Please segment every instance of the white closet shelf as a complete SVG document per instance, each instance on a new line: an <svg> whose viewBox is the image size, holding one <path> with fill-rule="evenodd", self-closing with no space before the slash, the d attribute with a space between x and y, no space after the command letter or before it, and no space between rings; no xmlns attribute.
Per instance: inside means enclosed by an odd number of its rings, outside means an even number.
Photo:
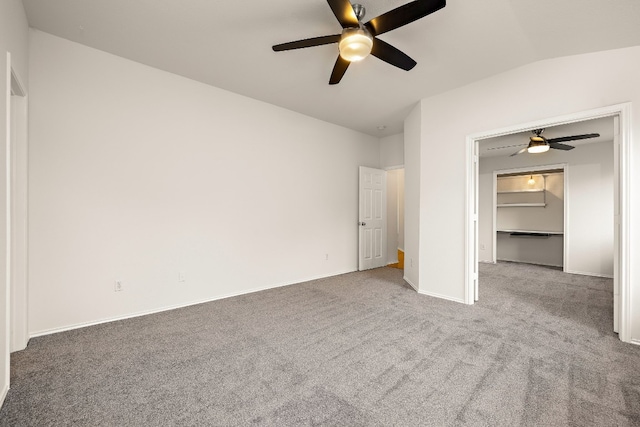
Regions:
<svg viewBox="0 0 640 427"><path fill-rule="evenodd" d="M532 192L530 193L542 192L546 190L544 189L524 189L522 190L505 190L497 191L498 194L518 193L527 193Z"/></svg>
<svg viewBox="0 0 640 427"><path fill-rule="evenodd" d="M547 203L505 203L501 204L497 204L498 209L499 208L504 207L545 207Z"/></svg>
<svg viewBox="0 0 640 427"><path fill-rule="evenodd" d="M502 233L541 233L553 235L562 235L565 234L561 231L552 231L530 230L526 230L512 229L510 230L500 229L496 231Z"/></svg>

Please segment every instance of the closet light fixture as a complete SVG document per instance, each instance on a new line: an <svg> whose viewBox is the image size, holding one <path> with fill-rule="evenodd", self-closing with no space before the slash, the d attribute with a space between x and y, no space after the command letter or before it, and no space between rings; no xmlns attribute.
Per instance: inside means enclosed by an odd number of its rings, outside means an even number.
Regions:
<svg viewBox="0 0 640 427"><path fill-rule="evenodd" d="M528 179L528 183L529 185L533 185L535 184L535 180L534 180L532 175L531 174L529 181Z"/></svg>

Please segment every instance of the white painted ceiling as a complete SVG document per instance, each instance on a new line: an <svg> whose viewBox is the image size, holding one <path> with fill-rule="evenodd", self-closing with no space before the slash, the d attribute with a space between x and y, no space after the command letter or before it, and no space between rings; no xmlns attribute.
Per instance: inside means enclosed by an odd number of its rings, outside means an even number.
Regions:
<svg viewBox="0 0 640 427"><path fill-rule="evenodd" d="M23 0L29 23L31 27L129 59L375 136L384 136L402 132L404 118L419 99L452 89L500 72L542 59L616 48L640 45L640 0L450 0L445 9L379 37L416 59L418 65L407 73L371 56L350 66L340 84L330 87L328 80L337 56L337 44L277 53L271 50L272 45L305 38L340 33L341 28L325 0L222 1L218 0ZM366 21L407 2L403 0L361 0L367 10Z"/></svg>
<svg viewBox="0 0 640 427"><path fill-rule="evenodd" d="M585 134L600 134L599 137L580 140L563 142L565 144L575 146L574 150L579 150L580 146L586 144L602 142L609 142L613 141L614 133L614 120L612 116L602 118L543 128L545 129L541 135L548 139ZM479 157L509 156L528 145L530 138L534 134L530 131L526 131L503 136L481 140L479 146ZM523 153L522 156L535 156L536 154Z"/></svg>

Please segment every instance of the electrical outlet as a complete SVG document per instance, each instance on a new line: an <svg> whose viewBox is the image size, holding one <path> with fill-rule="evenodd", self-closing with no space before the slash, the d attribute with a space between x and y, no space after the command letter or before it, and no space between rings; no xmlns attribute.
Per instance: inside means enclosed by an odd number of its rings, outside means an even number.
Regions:
<svg viewBox="0 0 640 427"><path fill-rule="evenodd" d="M414 258L410 258L410 267L413 267L414 266L413 259Z"/></svg>
<svg viewBox="0 0 640 427"><path fill-rule="evenodd" d="M178 282L185 282L186 280L185 273L183 272L179 272L178 275Z"/></svg>
<svg viewBox="0 0 640 427"><path fill-rule="evenodd" d="M482 250L486 250L486 245L484 244L480 244L480 249Z"/></svg>
<svg viewBox="0 0 640 427"><path fill-rule="evenodd" d="M326 255L325 253L325 261L328 261L329 257L329 256L328 252Z"/></svg>
<svg viewBox="0 0 640 427"><path fill-rule="evenodd" d="M117 292L123 291L123 284L121 280L116 280L114 284L114 291Z"/></svg>

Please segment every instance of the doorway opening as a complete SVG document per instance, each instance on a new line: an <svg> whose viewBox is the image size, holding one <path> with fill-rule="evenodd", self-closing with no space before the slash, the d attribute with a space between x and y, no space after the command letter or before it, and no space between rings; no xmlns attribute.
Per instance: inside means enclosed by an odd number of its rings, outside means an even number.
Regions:
<svg viewBox="0 0 640 427"><path fill-rule="evenodd" d="M359 167L359 242L358 271L386 266L404 270L404 166L388 167L384 170L365 167Z"/></svg>
<svg viewBox="0 0 640 427"><path fill-rule="evenodd" d="M399 168L387 169L387 258L387 266L404 270L404 167Z"/></svg>
<svg viewBox="0 0 640 427"><path fill-rule="evenodd" d="M613 119L613 184L614 190L612 207L613 213L613 257L614 309L614 330L618 330L620 339L629 343L630 309L630 284L628 279L629 257L628 253L629 243L628 239L629 221L628 213L629 199L629 170L628 166L630 139L630 104L621 104L538 121L480 133L467 137L467 208L466 237L467 247L465 271L466 275L465 302L471 304L478 299L478 270L479 254L482 248L479 248L479 197L479 158L479 143L484 140L547 127L583 122L607 117ZM567 224L566 233L571 233L571 224ZM569 257L565 251L565 260ZM573 191L569 186L567 192Z"/></svg>

